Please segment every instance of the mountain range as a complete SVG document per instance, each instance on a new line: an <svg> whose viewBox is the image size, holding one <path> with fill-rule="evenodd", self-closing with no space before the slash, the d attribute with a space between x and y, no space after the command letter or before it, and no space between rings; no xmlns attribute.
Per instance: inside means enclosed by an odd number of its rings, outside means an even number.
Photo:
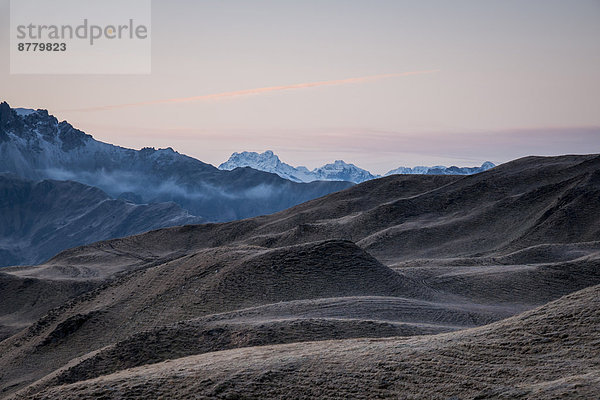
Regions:
<svg viewBox="0 0 600 400"><path fill-rule="evenodd" d="M376 175L353 164L349 164L341 160L310 170L303 166L295 167L283 162L270 149L262 153L244 151L240 153L234 152L227 161L218 166L220 170L232 170L236 168L249 167L257 170L274 173L286 179L296 182L331 181L346 181L358 183L382 177L380 175ZM496 166L487 160L479 167L451 167L439 166L429 167L419 166L412 168L402 167L389 171L385 176L396 174L425 174L448 175L468 175L483 172Z"/></svg>
<svg viewBox="0 0 600 400"><path fill-rule="evenodd" d="M0 398L29 399L158 398L480 398L598 398L600 380L598 334L600 309L600 155L525 157L475 175L397 175L371 180L271 215L230 222L173 227L69 249L39 266L7 267L0 274Z"/></svg>
<svg viewBox="0 0 600 400"><path fill-rule="evenodd" d="M157 228L203 222L228 221L276 212L314 198L349 187L350 182L327 182L295 183L273 174L247 168L225 171L169 149L144 148L138 151L100 142L64 121L60 122L45 110L13 109L4 101L0 106L0 215L0 266L41 262L67 248L96 241L134 234Z"/></svg>
<svg viewBox="0 0 600 400"><path fill-rule="evenodd" d="M189 398L537 398L599 398L600 380L598 334L600 308L600 154L521 158L493 168L490 162L475 168L443 167L397 169L380 178L341 160L312 171L283 164L273 153L240 153L224 171L169 149L127 149L103 143L40 110L12 109L5 103L0 104L0 265L44 263L37 265L8 266L0 269L0 399ZM290 176L233 165L246 157L259 167ZM310 178L314 173L321 181L291 182Z"/></svg>
<svg viewBox="0 0 600 400"><path fill-rule="evenodd" d="M0 172L9 172L30 180L50 179L75 181L100 188L113 198L123 198L141 203L151 203L173 201L192 214L210 221L226 221L275 212L314 198L348 187L349 183L333 182L294 183L275 175L247 168L230 171L220 170L211 165L178 153L170 148L164 149L145 148L136 150L116 146L98 141L64 121L60 122L45 110L11 109L6 102L0 104Z"/></svg>
<svg viewBox="0 0 600 400"><path fill-rule="evenodd" d="M311 171L303 167L296 168L281 162L273 152L257 153L234 153L229 161L217 168L170 149L144 148L140 150L129 149L101 142L41 109L12 108L4 101L0 106L0 165L3 205L0 211L6 222L0 232L0 266L41 262L69 247L142 232L152 229L190 223L227 221L272 213L377 177L369 172L339 160ZM476 173L477 169L436 168L434 173ZM416 169L402 173L426 173ZM105 219L106 214L116 218ZM486 164L481 168L494 166Z"/></svg>

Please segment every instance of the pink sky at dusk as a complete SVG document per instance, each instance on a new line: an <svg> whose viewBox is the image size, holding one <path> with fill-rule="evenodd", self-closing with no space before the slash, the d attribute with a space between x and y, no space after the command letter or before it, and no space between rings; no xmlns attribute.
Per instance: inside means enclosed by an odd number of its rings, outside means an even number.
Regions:
<svg viewBox="0 0 600 400"><path fill-rule="evenodd" d="M499 163L530 154L600 153L600 2L593 0L572 1L536 0L521 2L493 1L315 1L190 1L152 2L152 73L148 75L10 75L7 57L0 58L0 99L16 107L44 108L100 140L128 147L168 147L216 165L226 160L232 152L272 150L290 164L315 167L340 158L380 174L402 165L476 165L488 160ZM8 0L0 0L0 50L8 54Z"/></svg>

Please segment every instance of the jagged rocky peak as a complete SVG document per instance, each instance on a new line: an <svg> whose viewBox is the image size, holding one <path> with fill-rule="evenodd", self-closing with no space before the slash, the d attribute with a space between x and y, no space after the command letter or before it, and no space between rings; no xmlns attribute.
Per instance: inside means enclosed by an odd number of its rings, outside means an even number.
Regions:
<svg viewBox="0 0 600 400"><path fill-rule="evenodd" d="M22 121L17 114L5 101L0 104L0 132L6 132L13 129L22 130Z"/></svg>
<svg viewBox="0 0 600 400"><path fill-rule="evenodd" d="M75 181L100 188L110 196L115 198L127 193L124 197L130 202L145 203L174 202L194 215L200 215L207 220L219 222L276 212L308 200L349 187L345 182L328 182L324 184L298 185L280 178L250 170L233 173L222 171L209 164L177 152L171 148L159 149L148 147L141 150L126 148L98 141L64 121L60 122L45 110L28 110L17 112L4 102L0 108L0 172L10 172L32 180L50 179ZM289 177L293 181L300 182L299 178Z"/></svg>
<svg viewBox="0 0 600 400"><path fill-rule="evenodd" d="M240 167L247 167L245 166L253 167L262 165L263 166L278 166L281 162L278 156L271 150L267 150L262 153L244 151L240 153L236 152L232 154L228 161L227 161L218 168L230 170Z"/></svg>
<svg viewBox="0 0 600 400"><path fill-rule="evenodd" d="M144 147L140 150L141 153L148 154L161 153L165 153L176 154L174 153L180 154L171 147L163 148L148 147Z"/></svg>
<svg viewBox="0 0 600 400"><path fill-rule="evenodd" d="M20 108L12 109L8 103L2 102L0 105L0 141L9 141L11 135L16 139L21 139L31 144L32 148L40 151L43 146L40 141L44 141L53 144L59 144L62 151L69 151L75 148L81 147L92 137L75 128L66 121L59 122L56 117L50 115L46 109L34 109Z"/></svg>
<svg viewBox="0 0 600 400"><path fill-rule="evenodd" d="M281 161L273 151L268 150L262 153L244 151L233 153L230 158L218 167L223 170L231 170L241 167L246 167L277 174L282 177L297 182L328 181L345 181L359 183L381 177L357 166L339 159L310 171L304 166L295 167ZM439 165L431 167L424 166L408 167L400 167L388 172L385 176L396 174L426 174L449 175L468 175L483 172L496 166L492 162L486 161L479 167L460 167L454 166L448 167Z"/></svg>
<svg viewBox="0 0 600 400"><path fill-rule="evenodd" d="M335 160L334 163L327 164L312 171L317 176L319 180L338 180L349 181L359 183L379 177L378 175L373 175L368 171L360 168L353 164L349 164L342 160Z"/></svg>
<svg viewBox="0 0 600 400"><path fill-rule="evenodd" d="M276 154L271 149L261 153L244 151L240 153L236 152L232 154L228 160L220 165L218 169L225 170L232 170L238 168L249 167L258 170L266 172L274 173L284 178L297 182L310 182L318 179L312 179L308 174L308 170L304 167L296 168L288 164L282 162Z"/></svg>
<svg viewBox="0 0 600 400"><path fill-rule="evenodd" d="M7 102L4 101L0 103L0 121L4 121L7 117L7 114L10 113L11 109Z"/></svg>
<svg viewBox="0 0 600 400"><path fill-rule="evenodd" d="M277 174L282 177L297 182L311 182L320 180L331 181L347 181L355 183L359 183L377 177L365 170L359 168L352 164L348 164L341 160L337 160L333 163L309 171L306 167L302 166L295 167L281 161L279 157L270 149L262 153L244 151L240 153L236 152L232 154L230 158L219 166L219 169L226 170L231 170L242 167L248 167L263 171Z"/></svg>

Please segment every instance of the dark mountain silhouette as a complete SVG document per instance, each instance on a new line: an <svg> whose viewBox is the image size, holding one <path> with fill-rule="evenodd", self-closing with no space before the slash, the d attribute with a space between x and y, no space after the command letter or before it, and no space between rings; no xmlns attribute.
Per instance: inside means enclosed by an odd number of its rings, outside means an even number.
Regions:
<svg viewBox="0 0 600 400"><path fill-rule="evenodd" d="M12 265L41 263L61 251L73 247L111 238L127 236L157 228L203 222L201 218L192 216L174 203L158 203L146 205L139 205L112 199L99 189L71 181L33 181L6 174L0 174L0 263L0 267Z"/></svg>
<svg viewBox="0 0 600 400"><path fill-rule="evenodd" d="M177 153L170 148L164 149L145 148L139 151L116 146L94 140L91 136L75 128L65 121L60 122L45 110L18 112L5 103L0 103L0 172L9 172L28 179L37 180L48 179L71 180L100 188L114 198L122 197L132 201L147 203L173 201L191 213L210 221L226 221L272 213L292 206L352 186L347 182L325 182L295 183L273 174L254 170L250 168L239 168L232 171L223 171L193 158Z"/></svg>

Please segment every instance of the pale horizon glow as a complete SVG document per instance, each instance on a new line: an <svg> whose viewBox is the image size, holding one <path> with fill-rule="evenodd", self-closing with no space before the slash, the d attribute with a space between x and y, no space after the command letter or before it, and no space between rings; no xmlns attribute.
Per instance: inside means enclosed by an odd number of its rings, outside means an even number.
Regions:
<svg viewBox="0 0 600 400"><path fill-rule="evenodd" d="M328 86L362 83L384 79L439 72L439 70L424 70L422 71L415 71L396 73L382 74L370 76L341 79L336 80L302 83L241 90L219 93L188 97L167 99L133 103L120 104L67 110L57 110L60 111L79 111L83 112L90 111L98 111L140 106L162 104L192 102L197 101L218 100L226 98L239 97L243 96L264 94L279 91L302 89Z"/></svg>

